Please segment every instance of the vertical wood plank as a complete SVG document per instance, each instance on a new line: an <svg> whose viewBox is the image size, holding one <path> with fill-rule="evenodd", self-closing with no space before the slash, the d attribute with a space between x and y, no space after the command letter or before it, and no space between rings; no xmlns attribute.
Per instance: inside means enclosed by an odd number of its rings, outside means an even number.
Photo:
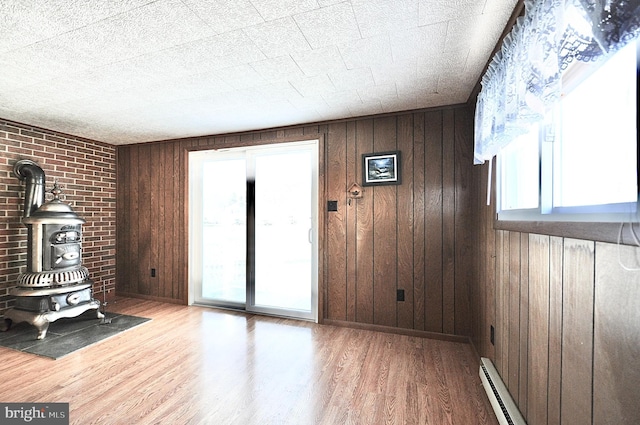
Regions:
<svg viewBox="0 0 640 425"><path fill-rule="evenodd" d="M529 340L528 385L528 415L526 419L529 425L547 425L548 411L548 383L549 361L549 298L550 240L549 236L530 234L529 239L529 313L530 320L529 329L530 336Z"/></svg>
<svg viewBox="0 0 640 425"><path fill-rule="evenodd" d="M521 234L518 232L510 232L509 251L510 256L509 263L509 281L507 285L508 289L508 304L506 309L508 310L508 359L507 363L508 379L508 389L517 405L519 401L520 355L520 287L521 283L520 279L521 275Z"/></svg>
<svg viewBox="0 0 640 425"><path fill-rule="evenodd" d="M425 330L425 317L426 313L425 308L425 282L426 278L425 261L425 247L426 243L425 230L425 125L424 113L415 113L413 122L414 126L413 133L413 156L414 160L413 175L413 183L414 187L413 196L413 209L414 225L413 230L414 234L413 243L413 275L414 329Z"/></svg>
<svg viewBox="0 0 640 425"><path fill-rule="evenodd" d="M640 248L596 242L594 329L593 424L640 424L640 393L637 388L640 378L640 311L639 305L640 295Z"/></svg>
<svg viewBox="0 0 640 425"><path fill-rule="evenodd" d="M173 191L173 185L176 178L173 166L173 145L169 143L163 144L163 161L162 165L165 169L164 191L163 196L164 207L163 211L164 219L164 264L162 265L163 273L162 275L163 281L161 296L165 298L171 298L174 279L174 271L177 266L173 260L173 238L174 230L176 226L174 214L175 193Z"/></svg>
<svg viewBox="0 0 640 425"><path fill-rule="evenodd" d="M520 309L520 323L519 340L520 348L519 353L520 357L519 362L519 384L518 407L525 418L527 414L528 388L528 353L529 331L529 234L523 233L520 238L520 297L519 301Z"/></svg>
<svg viewBox="0 0 640 425"><path fill-rule="evenodd" d="M177 183L179 187L177 193L178 207L177 212L180 225L178 255L179 264L188 264L188 231L189 225L188 202L188 195L189 191L188 182L188 152L187 148L196 144L193 142L186 142L180 145L178 161L180 165L178 169L180 172ZM175 286L175 294L174 298L185 304L188 302L188 267L181 267L179 270L179 276Z"/></svg>
<svg viewBox="0 0 640 425"><path fill-rule="evenodd" d="M454 114L452 110L445 110L441 112L443 116L442 135L442 206L443 216L442 231L443 237L442 252L442 332L449 334L455 333L455 286L456 282L455 269L455 195L456 191L454 141L455 134L454 127Z"/></svg>
<svg viewBox="0 0 640 425"><path fill-rule="evenodd" d="M471 300L478 303L477 310L473 318L476 323L476 328L472 336L472 340L480 356L486 357L492 360L495 366L497 364L495 344L491 342L491 326L496 326L496 282L498 270L497 266L499 253L496 242L498 231L494 230L493 225L494 216L493 205L486 205L486 194L488 183L487 178L489 163L481 166L474 166L478 196L474 199L477 210L477 218L478 234L476 260L477 277Z"/></svg>
<svg viewBox="0 0 640 425"><path fill-rule="evenodd" d="M443 307L442 303L443 277L443 178L442 112L435 111L425 113L425 212L424 216L425 224L425 298L425 327L426 331L443 332Z"/></svg>
<svg viewBox="0 0 640 425"><path fill-rule="evenodd" d="M327 285L326 276L326 255L324 255L326 248L326 234L321 230L326 228L326 222L327 216L321 212L325 209L326 191L326 151L327 139L326 135L316 135L318 142L318 200L319 204L318 209L318 266L318 298L317 302L318 312L318 322L322 324L327 315L326 310L326 289Z"/></svg>
<svg viewBox="0 0 640 425"><path fill-rule="evenodd" d="M397 305L396 301L397 271L397 186L393 185L371 187L374 197L373 211L374 253L374 323L386 326L397 326ZM374 151L379 152L396 150L396 116L387 117L374 119Z"/></svg>
<svg viewBox="0 0 640 425"><path fill-rule="evenodd" d="M138 216L139 236L139 242L138 246L139 252L139 260L137 274L139 282L139 290L142 295L150 295L149 275L150 265L151 234L150 229L150 213L149 209L150 193L150 149L149 145L143 145L139 149L140 153L137 166L138 171L139 201L142 207Z"/></svg>
<svg viewBox="0 0 640 425"><path fill-rule="evenodd" d="M345 205L346 215L346 265L347 269L346 284L346 295L347 299L346 312L346 320L352 322L356 322L357 276L357 255L356 250L357 246L356 242L357 224L357 199L349 199ZM356 134L356 127L355 122L351 121L346 123L346 170L347 174L345 192L353 183L360 182L360 177L357 173L357 165L359 158L357 157Z"/></svg>
<svg viewBox="0 0 640 425"><path fill-rule="evenodd" d="M549 270L550 278L549 317L549 360L548 409L548 425L555 425L560 423L560 417L562 361L562 316L563 282L563 239L559 237L551 237L550 244L550 266Z"/></svg>
<svg viewBox="0 0 640 425"><path fill-rule="evenodd" d="M181 239L181 233L185 232L187 228L183 228L181 218L180 192L183 188L181 182L183 177L188 182L188 163L187 170L182 171L182 163L180 159L181 151L185 148L179 143L173 145L172 165L173 173L173 197L174 203L172 203L173 222L172 235L173 240L172 249L174 264L178 265L184 264L177 261L180 257L180 252L182 248L180 243ZM181 268L187 268L183 265L180 267L174 267L173 270L171 290L171 299L179 299L179 288L181 281Z"/></svg>
<svg viewBox="0 0 640 425"><path fill-rule="evenodd" d="M592 417L593 336L593 321L595 242L566 239L564 245L563 287L562 344L561 420L563 424L590 424Z"/></svg>
<svg viewBox="0 0 640 425"><path fill-rule="evenodd" d="M131 250L132 243L130 230L132 226L130 222L131 200L131 179L123 171L129 168L132 148L128 146L124 147L118 147L117 161L116 198L116 229L127 229L127 231L117 233L116 248L116 291L128 292L132 292L130 274L127 269L129 263L128 258L132 255Z"/></svg>
<svg viewBox="0 0 640 425"><path fill-rule="evenodd" d="M326 179L326 186L327 200L334 200L338 202L338 211L327 212L327 218L326 239L328 256L326 265L327 279L327 318L337 320L346 320L346 308L347 302L346 283L346 210L347 206L345 201L346 171L344 159L346 155L346 123L336 123L329 126L326 163L327 170Z"/></svg>
<svg viewBox="0 0 640 425"><path fill-rule="evenodd" d="M366 323L373 323L374 319L373 312L374 299L373 248L373 214L374 196L372 187L363 188L363 197L356 202L357 208L357 251L357 298L356 302L357 308L357 322ZM356 140L358 157L365 153L373 152L373 119L356 121ZM362 164L358 160L358 176L362 171Z"/></svg>
<svg viewBox="0 0 640 425"><path fill-rule="evenodd" d="M454 219L455 238L454 243L455 250L454 271L455 284L454 289L454 333L460 335L470 335L471 331L470 310L470 292L472 283L478 277L474 274L473 265L474 251L477 234L477 227L473 222L475 215L472 210L476 193L475 186L472 181L473 167L473 134L472 122L466 108L453 109L454 139L454 177L455 187L454 204L455 208Z"/></svg>
<svg viewBox="0 0 640 425"><path fill-rule="evenodd" d="M508 356L508 336L507 311L508 306L505 294L508 288L506 284L508 279L509 238L509 231L497 231L497 257L496 294L495 333L496 367L506 385L508 381L507 369L506 365Z"/></svg>
<svg viewBox="0 0 640 425"><path fill-rule="evenodd" d="M131 251L132 255L130 259L128 270L128 279L132 280L131 289L136 293L142 293L139 279L137 278L138 272L136 265L139 264L141 251L139 247L141 243L140 240L140 189L138 180L130 170L136 170L139 165L138 159L139 157L140 146L131 149L130 168L128 169L131 192L130 206L131 210Z"/></svg>
<svg viewBox="0 0 640 425"><path fill-rule="evenodd" d="M149 278L149 295L157 297L159 294L159 282L162 270L159 267L159 241L161 225L159 221L160 213L160 195L165 192L160 186L161 182L160 178L163 167L152 166L160 163L157 146L150 146L149 158L150 162L148 171L150 179L149 204L149 236L150 240L149 245L149 268L148 273L151 277L150 269L152 268L156 269L156 276Z"/></svg>
<svg viewBox="0 0 640 425"><path fill-rule="evenodd" d="M159 206L158 217L158 226L160 230L158 237L158 252L156 266L158 272L157 283L157 287L158 296L163 297L165 292L165 288L169 283L167 272L167 268L171 262L166 259L167 230L169 227L166 221L166 212L170 207L166 202L166 198L165 194L169 191L167 186L169 181L167 177L168 171L166 165L167 164L165 155L166 149L166 142L157 146L157 161L160 169L158 173Z"/></svg>
<svg viewBox="0 0 640 425"><path fill-rule="evenodd" d="M397 149L401 152L402 164L402 183L397 189L397 233L398 237L397 244L398 259L397 264L397 289L404 289L405 300L397 302L397 327L414 329L414 305L413 296L414 292L413 261L414 255L413 250L414 230L414 223L413 208L409 207L414 201L413 195L414 191L413 174L414 162L413 149L413 116L408 114L397 117Z"/></svg>

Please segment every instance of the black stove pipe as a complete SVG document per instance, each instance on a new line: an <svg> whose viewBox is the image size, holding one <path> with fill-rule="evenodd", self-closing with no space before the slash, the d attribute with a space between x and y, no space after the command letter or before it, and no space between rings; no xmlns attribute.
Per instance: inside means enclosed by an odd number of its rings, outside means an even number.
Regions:
<svg viewBox="0 0 640 425"><path fill-rule="evenodd" d="M21 180L26 180L24 207L23 217L27 218L41 206L45 200L45 174L41 167L33 161L24 159L25 160L19 160L14 166L14 174Z"/></svg>

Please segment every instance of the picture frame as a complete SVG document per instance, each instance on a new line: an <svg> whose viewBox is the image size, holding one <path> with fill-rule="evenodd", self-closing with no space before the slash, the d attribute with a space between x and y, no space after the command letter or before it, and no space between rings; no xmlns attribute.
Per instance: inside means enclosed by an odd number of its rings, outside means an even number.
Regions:
<svg viewBox="0 0 640 425"><path fill-rule="evenodd" d="M392 152L370 153L362 155L362 186L368 186L393 185L397 185L401 184L401 155L400 151L390 151Z"/></svg>

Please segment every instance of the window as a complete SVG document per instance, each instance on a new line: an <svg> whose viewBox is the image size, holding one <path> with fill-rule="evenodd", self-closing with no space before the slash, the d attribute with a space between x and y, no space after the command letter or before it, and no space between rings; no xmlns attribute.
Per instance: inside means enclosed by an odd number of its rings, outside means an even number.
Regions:
<svg viewBox="0 0 640 425"><path fill-rule="evenodd" d="M639 43L631 43L603 63L574 62L564 73L562 99L552 115L502 150L498 157L499 220L570 221L637 221L638 185L638 134L637 130L638 54Z"/></svg>

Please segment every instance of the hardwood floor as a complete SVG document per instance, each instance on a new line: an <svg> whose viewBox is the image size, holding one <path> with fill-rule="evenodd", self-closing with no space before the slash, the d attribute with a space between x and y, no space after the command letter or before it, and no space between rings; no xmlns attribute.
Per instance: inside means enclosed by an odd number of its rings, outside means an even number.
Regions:
<svg viewBox="0 0 640 425"><path fill-rule="evenodd" d="M152 318L150 322L58 360L52 360L0 347L0 400L4 402L69 402L71 424L438 424L498 424L479 381L477 360L468 344L339 327L211 309L120 298L109 310Z"/></svg>

